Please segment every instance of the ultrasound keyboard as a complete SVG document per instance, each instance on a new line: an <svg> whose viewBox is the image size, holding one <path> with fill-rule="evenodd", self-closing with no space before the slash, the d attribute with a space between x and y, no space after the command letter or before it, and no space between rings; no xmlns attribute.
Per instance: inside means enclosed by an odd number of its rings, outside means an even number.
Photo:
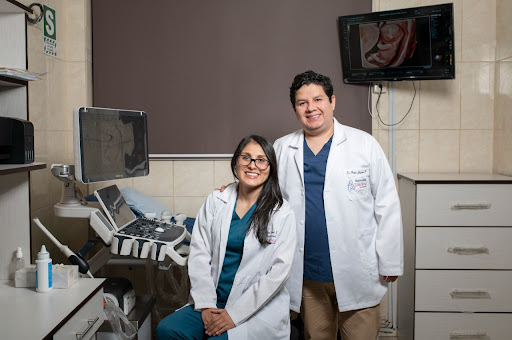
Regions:
<svg viewBox="0 0 512 340"><path fill-rule="evenodd" d="M167 254L173 261L182 266L186 265L189 251L189 247L183 243L186 238L190 241L190 234L184 226L166 223L156 220L145 218L137 218L128 206L125 201L116 185L97 190L96 189L95 194L113 226L112 240L110 248L111 253L125 256L131 255L137 258L149 258L162 262Z"/></svg>

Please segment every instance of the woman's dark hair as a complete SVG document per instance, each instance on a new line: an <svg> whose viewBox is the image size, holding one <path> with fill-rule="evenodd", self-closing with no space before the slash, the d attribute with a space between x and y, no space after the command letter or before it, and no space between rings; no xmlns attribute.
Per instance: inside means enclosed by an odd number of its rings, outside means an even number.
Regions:
<svg viewBox="0 0 512 340"><path fill-rule="evenodd" d="M279 185L278 176L277 161L274 149L272 145L268 140L261 136L255 135L251 135L242 139L237 148L231 160L231 167L233 175L238 179L236 172L237 158L248 143L255 142L261 146L269 162L269 176L265 182L257 200L257 205L255 211L253 212L251 225L247 232L253 231L260 243L264 247L268 245L267 239L268 231L267 227L271 217L273 210L281 207L283 203L283 197Z"/></svg>
<svg viewBox="0 0 512 340"><path fill-rule="evenodd" d="M290 88L290 99L293 107L295 107L296 92L303 86L306 85L314 84L322 86L325 92L329 99L329 102L332 102L333 88L332 82L329 77L322 75L310 70L309 70L295 76L292 84Z"/></svg>

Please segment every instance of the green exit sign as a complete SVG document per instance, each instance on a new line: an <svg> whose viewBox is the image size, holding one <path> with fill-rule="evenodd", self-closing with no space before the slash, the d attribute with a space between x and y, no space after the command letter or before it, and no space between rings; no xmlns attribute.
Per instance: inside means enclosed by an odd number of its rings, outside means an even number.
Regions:
<svg viewBox="0 0 512 340"><path fill-rule="evenodd" d="M51 8L46 5L43 5L44 15L44 21L43 25L44 33L44 42L43 47L44 53L53 56L57 56L56 25L56 16L55 9Z"/></svg>

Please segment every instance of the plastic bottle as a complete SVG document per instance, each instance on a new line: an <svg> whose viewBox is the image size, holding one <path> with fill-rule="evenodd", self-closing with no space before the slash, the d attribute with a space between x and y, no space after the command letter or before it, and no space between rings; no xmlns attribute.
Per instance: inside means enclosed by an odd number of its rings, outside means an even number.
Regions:
<svg viewBox="0 0 512 340"><path fill-rule="evenodd" d="M41 250L38 254L38 258L36 261L36 292L46 292L52 289L52 260L50 257L50 255L46 249L45 245L42 245Z"/></svg>
<svg viewBox="0 0 512 340"><path fill-rule="evenodd" d="M11 264L9 274L10 272L10 279L14 279L16 271L25 267L25 263L23 255L22 248L21 247L17 247L16 257L15 258Z"/></svg>

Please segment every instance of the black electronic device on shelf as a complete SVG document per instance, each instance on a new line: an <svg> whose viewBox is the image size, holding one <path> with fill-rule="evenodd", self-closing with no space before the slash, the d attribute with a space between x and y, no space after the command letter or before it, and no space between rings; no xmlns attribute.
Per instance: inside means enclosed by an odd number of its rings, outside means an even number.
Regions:
<svg viewBox="0 0 512 340"><path fill-rule="evenodd" d="M339 38L342 62L343 77L344 83L365 83L381 81L451 79L455 78L455 68L453 18L453 3L444 4L344 16L338 17Z"/></svg>
<svg viewBox="0 0 512 340"><path fill-rule="evenodd" d="M34 162L34 128L32 123L22 119L7 117L0 117L0 164L26 164Z"/></svg>

